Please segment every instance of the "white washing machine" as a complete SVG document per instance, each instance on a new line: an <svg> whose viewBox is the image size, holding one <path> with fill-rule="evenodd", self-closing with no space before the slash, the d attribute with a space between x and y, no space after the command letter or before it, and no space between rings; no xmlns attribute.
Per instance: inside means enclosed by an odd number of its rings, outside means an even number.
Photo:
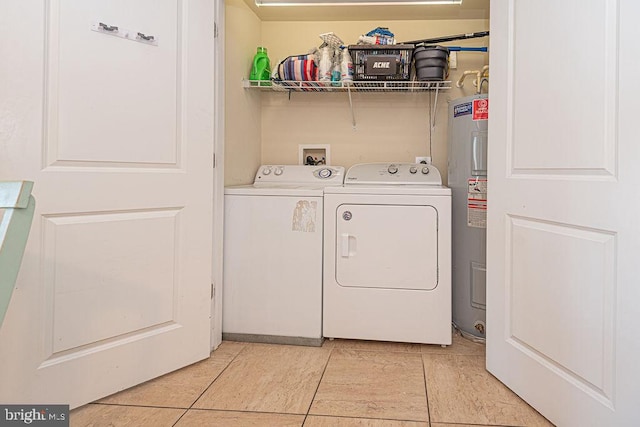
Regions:
<svg viewBox="0 0 640 427"><path fill-rule="evenodd" d="M322 345L322 267L323 245L323 194L325 186L342 186L345 168L332 166L265 165L259 168L253 185L229 187L225 188L225 205L223 295L223 338L232 340L307 345Z"/></svg>
<svg viewBox="0 0 640 427"><path fill-rule="evenodd" d="M344 187L326 188L324 203L325 231L323 301L323 333L325 337L450 345L451 338L451 190L443 186L439 170L430 164L357 164L347 171Z"/></svg>

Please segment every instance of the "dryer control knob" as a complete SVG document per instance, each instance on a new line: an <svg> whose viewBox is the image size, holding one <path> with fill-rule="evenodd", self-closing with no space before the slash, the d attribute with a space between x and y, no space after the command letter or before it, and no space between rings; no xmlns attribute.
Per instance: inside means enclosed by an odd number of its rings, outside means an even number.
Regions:
<svg viewBox="0 0 640 427"><path fill-rule="evenodd" d="M277 177L278 176L283 174L283 168L281 167L279 167L275 169L274 173Z"/></svg>
<svg viewBox="0 0 640 427"><path fill-rule="evenodd" d="M410 173L412 174L416 174L417 172L417 168L415 166L411 166L413 167L410 167Z"/></svg>
<svg viewBox="0 0 640 427"><path fill-rule="evenodd" d="M431 171L430 170L428 167L423 167L421 172L426 175L427 174Z"/></svg>
<svg viewBox="0 0 640 427"><path fill-rule="evenodd" d="M321 178L325 179L331 177L332 173L332 170L328 168L323 168L318 171L318 176Z"/></svg>
<svg viewBox="0 0 640 427"><path fill-rule="evenodd" d="M265 168L262 170L262 174L265 175L269 175L271 172L271 168Z"/></svg>
<svg viewBox="0 0 640 427"><path fill-rule="evenodd" d="M388 172L391 174L396 174L398 171L398 167L394 165L390 165L388 168Z"/></svg>

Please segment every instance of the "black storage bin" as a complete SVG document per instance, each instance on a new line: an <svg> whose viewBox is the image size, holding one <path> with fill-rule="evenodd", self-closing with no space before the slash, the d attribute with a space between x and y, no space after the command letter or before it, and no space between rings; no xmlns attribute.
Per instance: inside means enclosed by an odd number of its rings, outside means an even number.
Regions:
<svg viewBox="0 0 640 427"><path fill-rule="evenodd" d="M399 44L397 45L349 45L348 48L352 58L354 74L354 81L409 80L414 45L408 44Z"/></svg>
<svg viewBox="0 0 640 427"><path fill-rule="evenodd" d="M420 81L440 81L445 80L448 74L448 65L449 51L447 47L439 46L419 46L413 50L413 56L415 61L416 79Z"/></svg>

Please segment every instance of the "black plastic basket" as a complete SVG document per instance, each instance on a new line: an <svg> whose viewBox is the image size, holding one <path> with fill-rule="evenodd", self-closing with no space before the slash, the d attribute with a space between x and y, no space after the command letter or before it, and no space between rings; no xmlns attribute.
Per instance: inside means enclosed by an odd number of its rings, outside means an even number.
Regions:
<svg viewBox="0 0 640 427"><path fill-rule="evenodd" d="M412 53L415 45L407 44L401 44L397 45L352 45L348 46L349 51L352 58L354 75L353 76L354 80L367 81L410 80L410 76Z"/></svg>

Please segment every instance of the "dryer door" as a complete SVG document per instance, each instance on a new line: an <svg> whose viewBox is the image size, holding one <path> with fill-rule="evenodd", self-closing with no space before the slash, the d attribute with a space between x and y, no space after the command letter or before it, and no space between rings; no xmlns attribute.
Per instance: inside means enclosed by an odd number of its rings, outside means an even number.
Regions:
<svg viewBox="0 0 640 427"><path fill-rule="evenodd" d="M344 204L339 206L336 212L336 279L339 286L347 287L428 290L434 289L438 283L438 212L433 206L422 205Z"/></svg>

